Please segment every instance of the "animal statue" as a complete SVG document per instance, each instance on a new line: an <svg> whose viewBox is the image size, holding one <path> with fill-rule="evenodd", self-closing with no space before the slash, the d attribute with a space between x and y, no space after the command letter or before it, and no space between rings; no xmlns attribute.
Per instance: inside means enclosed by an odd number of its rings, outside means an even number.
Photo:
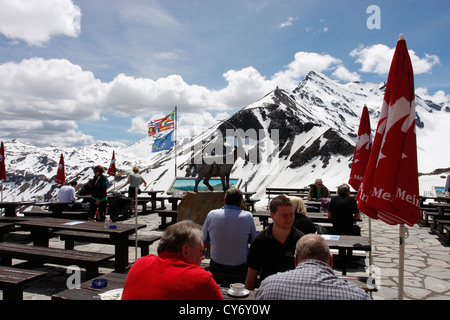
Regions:
<svg viewBox="0 0 450 320"><path fill-rule="evenodd" d="M215 189L209 184L209 180L213 177L220 177L222 184L223 191L229 190L230 186L229 182L230 178L230 174L234 164L236 162L238 153L235 146L233 158L235 160L231 163L226 163L226 156L224 155L221 163L217 163L217 161L213 161L212 163L207 163L203 158L201 164L195 165L198 173L195 182L194 192L198 192L198 186L201 180L204 179L203 182L208 188L211 192Z"/></svg>
<svg viewBox="0 0 450 320"><path fill-rule="evenodd" d="M198 192L198 186L201 180L204 179L203 183L207 186L210 191L212 191L215 189L209 184L209 180L213 177L220 177L222 184L223 191L229 190L230 186L229 181L231 171L238 157L238 148L243 151L243 144L239 134L236 135L238 146L239 147L235 147L233 153L233 160L231 164L226 154L221 159L220 163L211 159L213 161L205 161L205 158L202 157L202 164L196 164L195 168L198 174L195 183L194 192ZM227 121L223 120L221 121L233 127L237 131L236 127Z"/></svg>

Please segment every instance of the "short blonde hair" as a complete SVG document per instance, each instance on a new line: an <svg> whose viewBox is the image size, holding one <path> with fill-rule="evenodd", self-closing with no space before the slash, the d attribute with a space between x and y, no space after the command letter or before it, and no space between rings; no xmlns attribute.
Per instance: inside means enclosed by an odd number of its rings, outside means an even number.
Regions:
<svg viewBox="0 0 450 320"><path fill-rule="evenodd" d="M139 171L140 171L138 167L133 167L133 172L135 173L139 173Z"/></svg>

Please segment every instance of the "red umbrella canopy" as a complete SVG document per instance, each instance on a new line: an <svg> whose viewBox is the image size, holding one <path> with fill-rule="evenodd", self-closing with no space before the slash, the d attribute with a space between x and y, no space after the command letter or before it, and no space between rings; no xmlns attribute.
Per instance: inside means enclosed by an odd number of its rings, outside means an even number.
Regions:
<svg viewBox="0 0 450 320"><path fill-rule="evenodd" d="M4 144L2 140L0 148L0 180L6 180L6 170L5 157L5 153Z"/></svg>
<svg viewBox="0 0 450 320"><path fill-rule="evenodd" d="M356 190L359 190L361 184L365 173L371 152L372 142L370 121L369 114L367 106L364 106L360 122L358 133L358 137L354 153L352 167L349 180L349 184Z"/></svg>
<svg viewBox="0 0 450 320"><path fill-rule="evenodd" d="M405 39L400 35L390 69L380 116L369 161L365 175L359 191L359 197L358 208L372 218L380 219L389 224L407 224L411 226L421 220L419 197L419 191L417 161L417 151L415 127L415 100L413 71Z"/></svg>
<svg viewBox="0 0 450 320"><path fill-rule="evenodd" d="M108 175L112 176L116 176L116 172L115 159L115 151L113 151L113 154L111 162L109 168L107 172Z"/></svg>
<svg viewBox="0 0 450 320"><path fill-rule="evenodd" d="M65 183L65 174L64 159L63 154L61 154L56 177L54 181L58 184L64 185Z"/></svg>

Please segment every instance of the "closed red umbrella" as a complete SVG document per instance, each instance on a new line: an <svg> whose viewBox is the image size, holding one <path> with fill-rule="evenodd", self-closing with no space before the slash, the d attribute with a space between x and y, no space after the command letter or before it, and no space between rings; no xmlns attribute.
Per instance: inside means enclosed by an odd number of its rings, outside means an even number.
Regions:
<svg viewBox="0 0 450 320"><path fill-rule="evenodd" d="M379 121L367 169L360 190L360 200L358 204L359 209L373 218L380 219L389 224L401 224L405 223L411 226L421 221L419 197L416 138L415 127L415 100L413 71L405 40L401 35L395 51L390 70Z"/></svg>
<svg viewBox="0 0 450 320"><path fill-rule="evenodd" d="M368 109L366 105L365 105L361 116L357 142L355 148L350 176L349 183L355 190L359 190L361 184L366 170L371 151L372 143L370 120Z"/></svg>
<svg viewBox="0 0 450 320"><path fill-rule="evenodd" d="M115 151L113 151L113 154L111 162L109 168L107 172L108 175L112 176L116 176L116 172L115 159Z"/></svg>
<svg viewBox="0 0 450 320"><path fill-rule="evenodd" d="M65 183L65 174L64 159L63 154L61 154L56 177L54 181L58 184L64 185Z"/></svg>
<svg viewBox="0 0 450 320"><path fill-rule="evenodd" d="M405 234L404 224L413 225L421 221L419 195L416 136L415 129L415 103L414 80L412 65L404 38L401 33L394 55L390 69L380 116L369 161L365 175L359 191L358 208L371 218L379 219L391 225L400 224L399 285L399 299L403 298L403 285Z"/></svg>

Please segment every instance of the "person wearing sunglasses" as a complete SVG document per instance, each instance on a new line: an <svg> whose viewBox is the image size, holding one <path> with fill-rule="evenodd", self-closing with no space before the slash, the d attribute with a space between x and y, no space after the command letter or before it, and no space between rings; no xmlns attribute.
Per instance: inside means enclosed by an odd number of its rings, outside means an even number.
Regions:
<svg viewBox="0 0 450 320"><path fill-rule="evenodd" d="M200 264L204 257L206 251L203 245L201 227L197 224L190 220L183 220L168 227L161 237L157 250L158 255L151 254L140 258L135 262L127 275L122 295L122 300L223 300L220 288L213 278L211 273L205 270Z"/></svg>

